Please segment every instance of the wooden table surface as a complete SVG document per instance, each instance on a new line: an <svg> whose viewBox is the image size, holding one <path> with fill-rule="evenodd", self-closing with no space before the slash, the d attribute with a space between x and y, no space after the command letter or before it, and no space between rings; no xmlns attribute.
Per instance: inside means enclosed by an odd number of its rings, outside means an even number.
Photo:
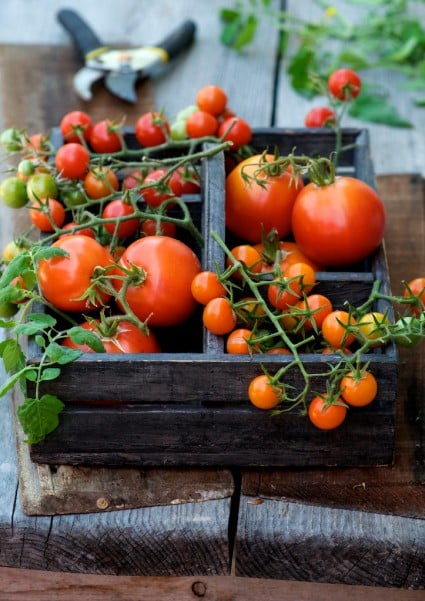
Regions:
<svg viewBox="0 0 425 601"><path fill-rule="evenodd" d="M133 598L143 590L143 599L192 599L195 595L210 599L279 599L286 600L358 599L419 600L425 587L425 551L424 350L401 351L397 413L396 461L392 468L230 472L225 470L94 470L83 468L34 469L26 460L19 437L15 439L11 399L0 398L0 582L0 600L35 599L98 599ZM119 15L112 0L103 2L100 16L98 2L43 0L43 11L35 1L3 1L0 6L0 66L1 122L4 127L15 125L36 133L58 123L65 111L81 107L96 118L125 116L129 126L146 108L164 108L171 115L193 101L197 89L207 83L219 83L228 93L231 106L255 126L301 126L307 105L291 92L283 71L279 71L274 96L277 31L265 21L253 46L245 55L233 54L218 43L218 0L200 3L195 0L143 3L121 0ZM84 104L72 91L72 75L79 63L67 36L55 21L55 11L61 6L76 7L109 43L153 43L184 18L190 16L198 23L196 45L176 62L172 69L155 82L139 85L139 102L133 107L115 100L99 85L92 101ZM414 130L402 131L380 126L369 127L379 190L386 203L389 219L386 242L390 273L394 291L401 281L425 272L424 233L424 117L416 108ZM22 226L22 217L1 207L1 241L9 240ZM15 19L25 4L27 27L20 27ZM297 2L290 2L291 10L297 11ZM62 572L59 585L56 572Z"/></svg>

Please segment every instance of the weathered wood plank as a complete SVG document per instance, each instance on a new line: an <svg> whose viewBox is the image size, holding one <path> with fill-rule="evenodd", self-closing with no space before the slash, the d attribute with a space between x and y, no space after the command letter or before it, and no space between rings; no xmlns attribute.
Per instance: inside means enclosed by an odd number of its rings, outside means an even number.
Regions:
<svg viewBox="0 0 425 601"><path fill-rule="evenodd" d="M139 598L145 601L193 601L194 597L199 597L214 601L229 599L235 601L311 601L377 601L385 597L386 601L419 601L423 599L423 591L392 589L381 589L364 586L347 586L249 578L221 577L177 577L161 578L147 577L103 576L44 572L31 570L0 568L0 578L2 585L0 592L0 601L48 601L80 601L81 597L86 601L134 601Z"/></svg>
<svg viewBox="0 0 425 601"><path fill-rule="evenodd" d="M314 471L282 471L246 472L242 479L242 489L245 494L341 507L416 517L425 517L425 477L424 416L425 360L425 348L421 345L413 349L400 349L395 450L395 464L390 468L348 469L338 469ZM402 290L401 282L416 277L425 271L425 182L421 177L407 176L387 176L378 178L378 187L385 201L388 213L388 227L386 237L390 276L394 292L400 294Z"/></svg>
<svg viewBox="0 0 425 601"><path fill-rule="evenodd" d="M347 584L366 584L371 586L424 589L425 585L425 521L373 513L310 506L305 504L273 500L262 500L242 495L240 502L239 520L236 544L236 576Z"/></svg>

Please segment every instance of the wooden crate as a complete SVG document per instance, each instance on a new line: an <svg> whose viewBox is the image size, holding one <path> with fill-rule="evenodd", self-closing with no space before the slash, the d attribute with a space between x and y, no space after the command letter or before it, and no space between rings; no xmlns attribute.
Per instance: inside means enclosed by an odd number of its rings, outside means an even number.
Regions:
<svg viewBox="0 0 425 601"><path fill-rule="evenodd" d="M393 462L395 403L397 380L397 350L392 344L363 356L378 380L379 396L368 408L350 410L345 423L335 431L323 432L311 425L306 417L294 412L274 416L253 407L247 399L247 387L253 377L262 373L262 366L272 373L292 358L284 355L231 356L224 352L224 339L203 331L199 312L183 327L168 331L162 343L165 352L155 355L122 355L88 354L62 369L60 380L45 383L43 391L55 394L66 404L58 428L43 441L31 447L31 459L36 462L55 464L170 466L231 466L252 467L355 466L388 465ZM220 154L203 163L203 184L200 198L193 199L193 210L198 214L206 243L202 253L202 261L205 268L224 264L224 254L209 233L213 228L222 238L226 235L224 220L224 161ZM390 292L385 250L383 246L354 270L343 272L329 271L318 274L317 290L329 295L336 309L347 299L355 306L365 301L376 278L381 281L383 290ZM296 149L297 153L329 155L334 146L334 135L330 130L255 130L253 144L260 151L278 146L282 154ZM367 130L346 129L343 136L343 143L351 148L341 156L340 172L354 175L373 185L374 177ZM340 360L333 355L303 354L303 361L310 373L323 373L328 363ZM374 310L391 312L391 307L380 304ZM39 357L32 355L28 361L37 362ZM299 385L294 375L293 385Z"/></svg>

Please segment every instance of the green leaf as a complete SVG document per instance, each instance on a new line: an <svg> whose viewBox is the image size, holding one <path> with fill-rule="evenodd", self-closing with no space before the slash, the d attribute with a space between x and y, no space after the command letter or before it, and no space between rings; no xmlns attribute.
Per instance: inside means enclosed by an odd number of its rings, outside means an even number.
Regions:
<svg viewBox="0 0 425 601"><path fill-rule="evenodd" d="M17 324L13 331L17 334L20 335L32 336L40 332L45 330L45 327L41 324L34 322L28 321L28 322Z"/></svg>
<svg viewBox="0 0 425 601"><path fill-rule="evenodd" d="M367 57L363 56L363 54L347 49L349 50L345 49L340 52L338 62L345 65L350 68L356 70L360 70L365 69L369 67L369 61Z"/></svg>
<svg viewBox="0 0 425 601"><path fill-rule="evenodd" d="M239 18L240 14L240 12L236 10L229 8L221 8L219 12L219 16L220 20L226 23L230 23L233 22Z"/></svg>
<svg viewBox="0 0 425 601"><path fill-rule="evenodd" d="M421 107L425 107L425 98L423 99L415 99L414 102L415 105Z"/></svg>
<svg viewBox="0 0 425 601"><path fill-rule="evenodd" d="M64 364L70 363L75 360L83 354L82 350L69 348L58 344L56 342L52 342L45 350L46 354L52 362L55 362L61 365L66 365Z"/></svg>
<svg viewBox="0 0 425 601"><path fill-rule="evenodd" d="M8 285L15 278L27 271L31 268L31 258L28 252L22 252L12 259L7 266L0 279L0 288Z"/></svg>
<svg viewBox="0 0 425 601"><path fill-rule="evenodd" d="M24 376L26 380L28 380L32 382L36 382L38 380L39 376L39 371L35 369L32 369L28 368L28 370L23 373Z"/></svg>
<svg viewBox="0 0 425 601"><path fill-rule="evenodd" d="M48 314L44 313L32 313L28 316L28 320L38 324L39 325L44 328L52 328L56 325L57 321L54 317Z"/></svg>
<svg viewBox="0 0 425 601"><path fill-rule="evenodd" d="M106 351L100 339L96 334L78 326L73 327L68 330L68 335L75 344L82 345L86 345L90 347L94 352L103 353Z"/></svg>
<svg viewBox="0 0 425 601"><path fill-rule="evenodd" d="M295 91L308 98L315 97L316 93L311 80L310 73L315 71L314 67L315 55L312 50L301 46L296 53L292 57L287 69L291 79L291 84Z"/></svg>
<svg viewBox="0 0 425 601"><path fill-rule="evenodd" d="M398 113L395 107L389 104L386 97L381 94L371 94L363 91L351 105L348 111L349 115L353 117L364 121L382 124L394 127L407 128L411 128L412 124L407 120L401 117Z"/></svg>
<svg viewBox="0 0 425 601"><path fill-rule="evenodd" d="M249 15L246 20L235 39L233 45L236 50L240 50L244 47L249 45L253 40L257 31L258 21L257 17L254 15Z"/></svg>
<svg viewBox="0 0 425 601"><path fill-rule="evenodd" d="M35 399L27 398L22 405L19 406L17 412L20 423L26 436L26 442L30 444L35 444L41 441L51 432L56 429L59 424L59 415L65 406L55 395L44 395L39 399Z"/></svg>
<svg viewBox="0 0 425 601"><path fill-rule="evenodd" d="M57 257L69 256L69 253L63 249L58 248L54 247L46 247L40 246L34 250L33 256L36 261L43 259L48 259L52 258Z"/></svg>
<svg viewBox="0 0 425 601"><path fill-rule="evenodd" d="M50 381L55 379L59 377L61 373L61 372L60 368L56 368L51 367L43 369L40 375L40 381Z"/></svg>
<svg viewBox="0 0 425 601"><path fill-rule="evenodd" d="M18 342L13 339L8 339L2 347L2 356L6 372L15 372L20 370L24 368L26 363L25 356Z"/></svg>

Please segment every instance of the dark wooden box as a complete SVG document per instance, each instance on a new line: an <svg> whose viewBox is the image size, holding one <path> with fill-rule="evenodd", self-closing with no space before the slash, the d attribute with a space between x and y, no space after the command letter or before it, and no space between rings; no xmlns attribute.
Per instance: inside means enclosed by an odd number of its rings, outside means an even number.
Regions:
<svg viewBox="0 0 425 601"><path fill-rule="evenodd" d="M397 380L397 351L393 344L364 356L378 380L379 397L368 407L359 410L351 409L345 422L338 430L323 432L311 425L306 417L294 412L274 416L253 407L247 399L248 382L256 375L262 374L262 364L272 373L291 357L279 355L232 356L224 353L224 339L204 332L199 314L192 319L190 324L169 334L169 349L158 355L121 355L87 354L63 369L60 379L45 384L44 392L55 393L65 404L59 427L42 442L31 447L32 461L53 464L129 465L152 466L272 466L276 467L389 465L393 462L395 407ZM225 236L224 213L224 156L218 155L203 163L203 183L201 197L192 201L199 217L206 242L202 257L204 268L212 268L215 261L224 266L224 255L209 233L212 229ZM354 271L320 273L317 290L329 295L337 309L346 299L355 305L365 301L375 280L380 280L384 291L389 292L389 279L384 247L382 246ZM265 130L254 132L254 146L260 151L277 145L282 153L290 153L295 146L297 153L329 155L336 143L332 130ZM340 173L353 174L374 186L374 177L367 130L346 129L343 136L344 145L350 147L341 157ZM303 361L310 373L322 373L327 363L339 360L334 355L304 354ZM374 309L383 312L393 309L383 305ZM36 362L38 356L30 356L29 361Z"/></svg>

